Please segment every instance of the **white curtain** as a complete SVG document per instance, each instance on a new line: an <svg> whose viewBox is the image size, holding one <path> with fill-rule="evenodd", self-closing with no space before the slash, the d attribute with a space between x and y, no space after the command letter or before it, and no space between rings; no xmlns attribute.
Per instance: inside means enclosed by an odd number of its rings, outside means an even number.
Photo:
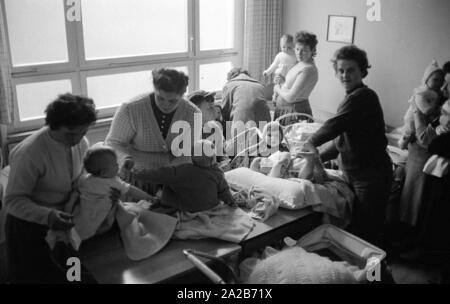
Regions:
<svg viewBox="0 0 450 304"><path fill-rule="evenodd" d="M11 80L11 75L7 42L7 38L5 28L5 20L3 19L3 15L0 11L0 124L6 125L12 122L13 97L14 91L12 87Z"/></svg>
<svg viewBox="0 0 450 304"><path fill-rule="evenodd" d="M283 0L246 0L244 46L243 61L243 65L250 73L252 77L264 83L271 83L271 77L264 77L262 73L272 62L279 50L279 40L282 34L282 24Z"/></svg>

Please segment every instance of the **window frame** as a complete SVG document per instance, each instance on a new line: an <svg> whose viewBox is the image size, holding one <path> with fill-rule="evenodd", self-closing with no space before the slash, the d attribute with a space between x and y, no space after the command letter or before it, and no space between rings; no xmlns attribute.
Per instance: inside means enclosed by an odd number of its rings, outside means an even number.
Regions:
<svg viewBox="0 0 450 304"><path fill-rule="evenodd" d="M9 53L9 61L11 69L11 79L14 92L14 122L6 128L9 135L37 129L44 124L44 119L39 119L20 121L19 116L16 84L39 82L53 80L70 79L72 84L72 93L88 96L87 87L87 77L104 75L121 74L116 71L135 72L154 69L160 67L170 67L187 66L190 80L188 90L192 91L198 88L200 81L199 68L200 64L227 61L231 61L233 66L238 66L242 64L243 56L243 42L245 7L244 1L234 0L235 21L234 32L234 48L227 49L200 51L200 31L199 27L200 21L200 0L187 0L188 14L187 44L188 48L187 52L114 58L90 60L85 59L83 32L83 21L69 21L66 16L67 10L72 6L67 4L67 0L62 0L64 8L68 55L68 62L60 63L23 66L19 67L13 67L6 14L6 0L0 0L0 6L5 22L6 40ZM99 119L111 119L118 106L113 106L99 111ZM145 92L136 92L137 95Z"/></svg>

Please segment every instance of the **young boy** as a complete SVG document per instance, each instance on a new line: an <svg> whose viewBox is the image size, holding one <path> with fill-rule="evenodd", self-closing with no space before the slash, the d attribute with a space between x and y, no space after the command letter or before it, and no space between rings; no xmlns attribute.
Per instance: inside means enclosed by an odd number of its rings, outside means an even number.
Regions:
<svg viewBox="0 0 450 304"><path fill-rule="evenodd" d="M157 184L164 184L161 205L165 207L170 207L181 211L196 212L204 211L217 206L221 200L226 204L234 206L235 204L231 193L223 172L217 165L214 145L209 140L199 140L194 145L192 160L192 164L187 163L153 170L139 169L133 171L134 179L148 181Z"/></svg>

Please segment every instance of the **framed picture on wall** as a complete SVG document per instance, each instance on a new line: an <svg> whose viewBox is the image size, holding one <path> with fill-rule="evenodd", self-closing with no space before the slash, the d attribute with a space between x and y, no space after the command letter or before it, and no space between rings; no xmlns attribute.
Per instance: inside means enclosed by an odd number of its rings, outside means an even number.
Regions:
<svg viewBox="0 0 450 304"><path fill-rule="evenodd" d="M354 40L354 34L356 17L350 16L328 15L327 41L334 42L347 43L352 44Z"/></svg>

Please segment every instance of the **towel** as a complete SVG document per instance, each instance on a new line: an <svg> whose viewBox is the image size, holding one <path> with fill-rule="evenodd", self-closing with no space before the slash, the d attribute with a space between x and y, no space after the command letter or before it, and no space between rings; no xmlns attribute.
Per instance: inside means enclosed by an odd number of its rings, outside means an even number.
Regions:
<svg viewBox="0 0 450 304"><path fill-rule="evenodd" d="M423 172L429 175L432 175L440 178L447 174L449 171L449 160L443 157L441 157L437 155L432 155L425 164L423 170Z"/></svg>
<svg viewBox="0 0 450 304"><path fill-rule="evenodd" d="M231 189L233 197L237 206L247 211L250 216L254 219L264 222L274 214L276 213L279 207L280 200L261 187L254 186L248 191L244 189L240 190Z"/></svg>
<svg viewBox="0 0 450 304"><path fill-rule="evenodd" d="M115 218L119 224L121 238L127 255L131 260L139 260L144 259L160 251L170 240L175 230L177 222L176 218L163 214L150 211L145 208L148 203L144 201L137 203L124 203L120 202L115 210ZM52 250L55 246L56 242L62 242L72 245L73 248L78 251L82 241L82 239L74 228L68 231L57 231L49 230L46 237L46 240Z"/></svg>
<svg viewBox="0 0 450 304"><path fill-rule="evenodd" d="M141 260L153 255L159 251L169 242L176 227L177 219L168 215L156 213L145 209L133 203L123 203L118 206L116 217L120 230L122 240L127 256L132 260Z"/></svg>
<svg viewBox="0 0 450 304"><path fill-rule="evenodd" d="M249 215L241 209L231 207L221 202L219 205L209 210L195 213L178 211L177 216L179 221L173 237L179 239L192 239L215 238L235 243L239 243L244 240L253 229L255 225L255 223Z"/></svg>

